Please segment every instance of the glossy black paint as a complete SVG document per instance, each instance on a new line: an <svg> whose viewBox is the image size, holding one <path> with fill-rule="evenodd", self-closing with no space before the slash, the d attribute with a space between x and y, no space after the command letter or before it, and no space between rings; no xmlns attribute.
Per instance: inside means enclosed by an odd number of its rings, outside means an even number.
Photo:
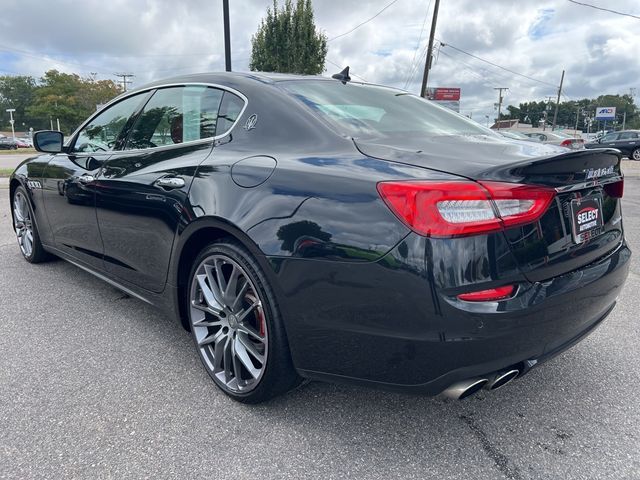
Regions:
<svg viewBox="0 0 640 480"><path fill-rule="evenodd" d="M79 156L66 153L37 156L21 164L11 178L11 189L30 180L41 181L42 189L28 187L44 246L184 321L184 301L190 263L203 245L230 236L250 250L267 274L282 310L295 366L305 377L352 381L437 393L455 381L519 364L523 370L565 348L592 329L610 311L626 277L630 253L624 241L618 201L607 197L606 233L588 245L574 246L564 235L553 234L566 221L561 204L546 214L547 229L535 224L486 235L448 239L429 239L410 232L383 203L375 187L379 181L405 179L440 180L465 178L541 184L560 188L584 180L588 169L616 165L610 176L619 175L620 158L616 151L572 152L529 142L510 141L492 134L476 137L407 138L403 148L382 142L359 142L340 135L277 85L290 77L236 74L208 74L182 77L147 86L143 90L167 84L208 83L239 91L249 100L233 131L224 137L170 147ZM518 284L517 296L506 301L472 304L456 300L456 294L508 284ZM167 190L155 183L166 175L183 179L184 187ZM84 174L94 177L90 182L79 180Z"/></svg>

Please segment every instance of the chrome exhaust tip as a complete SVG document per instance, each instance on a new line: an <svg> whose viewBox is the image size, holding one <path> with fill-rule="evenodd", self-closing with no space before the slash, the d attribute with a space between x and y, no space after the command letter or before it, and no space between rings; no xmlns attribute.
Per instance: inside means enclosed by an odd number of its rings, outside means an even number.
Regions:
<svg viewBox="0 0 640 480"><path fill-rule="evenodd" d="M474 379L465 380L452 385L442 392L442 395L448 398L461 400L470 396L476 393L480 390L487 384L489 380L485 378L476 378Z"/></svg>
<svg viewBox="0 0 640 480"><path fill-rule="evenodd" d="M509 383L513 380L519 375L520 371L516 369L511 369L513 370L509 370L497 373L495 378L489 386L489 390L495 390L504 386Z"/></svg>

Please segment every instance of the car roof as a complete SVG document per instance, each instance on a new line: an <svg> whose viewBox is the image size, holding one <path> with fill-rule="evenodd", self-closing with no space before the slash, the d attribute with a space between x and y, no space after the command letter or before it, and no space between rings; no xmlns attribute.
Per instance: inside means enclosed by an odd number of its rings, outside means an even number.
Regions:
<svg viewBox="0 0 640 480"><path fill-rule="evenodd" d="M256 84L256 82L264 84L274 84L281 81L298 80L318 80L331 81L335 82L336 80L323 76L264 72L210 72L176 76L151 82L130 91L132 92L165 85L185 83L207 83L224 85L228 83L232 83L238 85Z"/></svg>

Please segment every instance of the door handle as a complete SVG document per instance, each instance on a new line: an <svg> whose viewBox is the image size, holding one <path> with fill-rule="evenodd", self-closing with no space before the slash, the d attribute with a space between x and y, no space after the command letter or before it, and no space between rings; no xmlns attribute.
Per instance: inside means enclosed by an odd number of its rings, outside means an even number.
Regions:
<svg viewBox="0 0 640 480"><path fill-rule="evenodd" d="M83 184L88 184L94 181L95 179L92 175L86 174L84 174L79 177L78 176L78 181Z"/></svg>
<svg viewBox="0 0 640 480"><path fill-rule="evenodd" d="M166 189L172 189L181 188L185 186L185 180L179 177L164 177L156 180L155 185Z"/></svg>

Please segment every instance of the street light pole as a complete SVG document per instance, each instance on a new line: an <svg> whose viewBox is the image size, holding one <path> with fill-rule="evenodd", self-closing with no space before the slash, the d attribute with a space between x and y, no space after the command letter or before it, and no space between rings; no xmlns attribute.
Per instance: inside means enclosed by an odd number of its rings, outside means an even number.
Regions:
<svg viewBox="0 0 640 480"><path fill-rule="evenodd" d="M15 134L14 123L13 112L17 111L14 109L16 108L5 109L10 115L10 121L12 133L12 136L15 142Z"/></svg>
<svg viewBox="0 0 640 480"><path fill-rule="evenodd" d="M231 72L231 52L230 37L229 14L229 0L223 0L223 15L224 31L225 53L225 69L227 72Z"/></svg>

